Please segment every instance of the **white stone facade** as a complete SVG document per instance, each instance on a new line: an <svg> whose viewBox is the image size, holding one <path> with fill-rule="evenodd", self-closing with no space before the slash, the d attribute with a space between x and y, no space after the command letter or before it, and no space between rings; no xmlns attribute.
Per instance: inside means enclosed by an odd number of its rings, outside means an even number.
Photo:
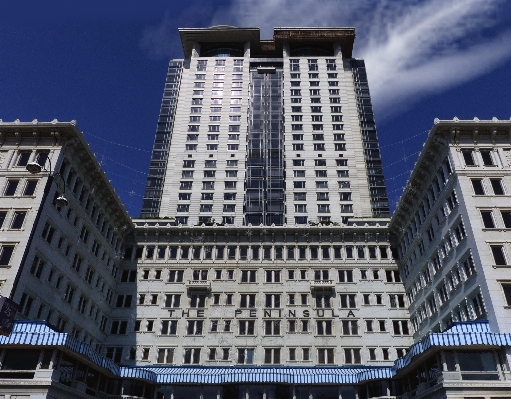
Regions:
<svg viewBox="0 0 511 399"><path fill-rule="evenodd" d="M434 126L394 216L391 227L397 233L400 244L400 268L410 304L411 320L415 330L414 338L419 339L430 331L440 331L457 321L488 319L493 331L510 332L508 309L509 305L510 254L509 237L510 172L511 166L510 160L509 121L440 121Z"/></svg>

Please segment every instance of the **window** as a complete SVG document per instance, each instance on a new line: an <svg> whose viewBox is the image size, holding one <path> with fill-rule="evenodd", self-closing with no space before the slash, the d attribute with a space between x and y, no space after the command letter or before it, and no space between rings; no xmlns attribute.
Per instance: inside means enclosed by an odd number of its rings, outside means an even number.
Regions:
<svg viewBox="0 0 511 399"><path fill-rule="evenodd" d="M511 211L509 210L500 210L501 215L503 222L505 228L511 228ZM1 223L0 226L1 228Z"/></svg>
<svg viewBox="0 0 511 399"><path fill-rule="evenodd" d="M345 348L344 351L345 360L345 364L361 364L361 358L360 354L361 350L358 348Z"/></svg>
<svg viewBox="0 0 511 399"><path fill-rule="evenodd" d="M270 283L279 283L281 280L281 271L279 270L266 270L265 273L265 278L266 276L265 282Z"/></svg>
<svg viewBox="0 0 511 399"><path fill-rule="evenodd" d="M320 364L334 364L334 349L332 348L319 348L318 351L318 359L317 363Z"/></svg>
<svg viewBox="0 0 511 399"><path fill-rule="evenodd" d="M52 226L47 222L44 227L41 235L50 245L55 232L55 228ZM82 235L80 235L80 238L82 238Z"/></svg>
<svg viewBox="0 0 511 399"><path fill-rule="evenodd" d="M237 363L240 364L253 364L254 352L254 348L238 348L237 351Z"/></svg>
<svg viewBox="0 0 511 399"><path fill-rule="evenodd" d="M345 335L358 335L358 322L355 320L342 320L342 334Z"/></svg>
<svg viewBox="0 0 511 399"><path fill-rule="evenodd" d="M493 160L492 158L491 151L489 150L480 150L480 152L483 162L484 166L494 166Z"/></svg>
<svg viewBox="0 0 511 399"><path fill-rule="evenodd" d="M505 193L503 188L502 183L500 179L490 179L490 182L493 189L494 194L497 195L504 195Z"/></svg>
<svg viewBox="0 0 511 399"><path fill-rule="evenodd" d="M235 212L235 206L237 205L233 204L224 204L223 207L223 212Z"/></svg>
<svg viewBox="0 0 511 399"><path fill-rule="evenodd" d="M356 299L355 301L356 295L354 294L339 294L340 298L341 308L356 308Z"/></svg>
<svg viewBox="0 0 511 399"><path fill-rule="evenodd" d="M187 323L187 327L186 334L189 335L202 335L203 333L203 320L188 320Z"/></svg>
<svg viewBox="0 0 511 399"><path fill-rule="evenodd" d="M279 348L265 348L264 351L264 363L267 364L280 364L280 354L281 349Z"/></svg>
<svg viewBox="0 0 511 399"><path fill-rule="evenodd" d="M490 245L494 260L494 264L498 266L503 266L508 264L507 262L503 245Z"/></svg>
<svg viewBox="0 0 511 399"><path fill-rule="evenodd" d="M307 217L305 216L301 216L299 217L295 217L295 224L299 225L303 224L307 224ZM303 258L299 258L301 259L305 259L305 257Z"/></svg>
<svg viewBox="0 0 511 399"><path fill-rule="evenodd" d="M127 328L127 321L125 320L114 320L111 325L110 334L126 334Z"/></svg>
<svg viewBox="0 0 511 399"><path fill-rule="evenodd" d="M35 256L34 260L31 266L30 271L31 274L38 278L40 278L43 271L44 270L45 262L40 259L38 258L40 257ZM0 263L1 264L3 265L3 263Z"/></svg>
<svg viewBox="0 0 511 399"><path fill-rule="evenodd" d="M213 190L214 188L214 181L203 181L202 184L202 189L205 190Z"/></svg>
<svg viewBox="0 0 511 399"><path fill-rule="evenodd" d="M176 335L177 333L177 320L163 320L162 323L161 334L164 335Z"/></svg>
<svg viewBox="0 0 511 399"><path fill-rule="evenodd" d="M183 281L183 277L184 271L182 270L172 270L170 271L169 272L169 277L168 282L181 282ZM174 253L176 251L174 247L171 250L171 254L174 249Z"/></svg>
<svg viewBox="0 0 511 399"><path fill-rule="evenodd" d="M316 323L317 333L317 335L333 335L332 324L332 320L323 320L319 321L319 319Z"/></svg>
<svg viewBox="0 0 511 399"><path fill-rule="evenodd" d="M265 297L265 307L268 308L280 308L280 294L266 294Z"/></svg>
<svg viewBox="0 0 511 399"><path fill-rule="evenodd" d="M31 152L29 151L20 151L17 159L16 166L20 166L23 167L27 165L31 155ZM44 162L43 164L40 165L44 165Z"/></svg>
<svg viewBox="0 0 511 399"><path fill-rule="evenodd" d="M478 293L476 296L471 299L473 311L476 319L482 316L485 312L484 304L483 299L481 293Z"/></svg>
<svg viewBox="0 0 511 399"><path fill-rule="evenodd" d="M194 294L190 295L190 307L195 308L203 308L205 307L206 295L200 294Z"/></svg>
<svg viewBox="0 0 511 399"><path fill-rule="evenodd" d="M316 294L315 297L315 307L318 308L331 308L332 296L332 294Z"/></svg>
<svg viewBox="0 0 511 399"><path fill-rule="evenodd" d="M474 192L474 194L479 195L483 195L485 194L482 182L482 179L471 179L472 184Z"/></svg>
<svg viewBox="0 0 511 399"><path fill-rule="evenodd" d="M180 307L180 303L181 295L179 294L166 294L165 297L165 305L163 305L167 308L178 308Z"/></svg>
<svg viewBox="0 0 511 399"><path fill-rule="evenodd" d="M351 270L339 270L338 273L339 278L339 282L344 283L349 282L353 282L353 271Z"/></svg>
<svg viewBox="0 0 511 399"><path fill-rule="evenodd" d="M462 150L462 153L466 166L475 166L473 155L473 151L471 150Z"/></svg>
<svg viewBox="0 0 511 399"><path fill-rule="evenodd" d="M492 212L490 211L482 211L484 210L480 211L484 227L487 228L495 228L495 224L493 219Z"/></svg>
<svg viewBox="0 0 511 399"><path fill-rule="evenodd" d="M200 353L201 349L199 348L186 348L184 351L184 359L183 363L186 364L199 364L200 360Z"/></svg>
<svg viewBox="0 0 511 399"><path fill-rule="evenodd" d="M302 107L300 106L292 106L291 108L292 112L294 112L301 113L302 111Z"/></svg>
<svg viewBox="0 0 511 399"><path fill-rule="evenodd" d="M329 204L319 204L317 205L318 209L318 213L329 213L330 211Z"/></svg>
<svg viewBox="0 0 511 399"><path fill-rule="evenodd" d="M306 213L307 211L307 205L305 204L296 204L294 205L295 209L295 212L298 213Z"/></svg>
<svg viewBox="0 0 511 399"><path fill-rule="evenodd" d="M23 196L30 196L34 195L37 184L37 180L27 180L26 184L23 191Z"/></svg>
<svg viewBox="0 0 511 399"><path fill-rule="evenodd" d="M264 335L280 335L280 320L265 320L264 323Z"/></svg>
<svg viewBox="0 0 511 399"><path fill-rule="evenodd" d="M392 321L393 327L393 331L394 335L408 335L410 334L408 325L408 321L404 320L394 320Z"/></svg>
<svg viewBox="0 0 511 399"><path fill-rule="evenodd" d="M4 196L14 196L19 183L19 180L17 180L9 179L7 182L6 187L4 191Z"/></svg>
<svg viewBox="0 0 511 399"><path fill-rule="evenodd" d="M10 228L13 229L21 229L23 225L24 220L26 215L26 211L15 211L14 214L11 224Z"/></svg>
<svg viewBox="0 0 511 399"><path fill-rule="evenodd" d="M175 349L173 348L158 348L157 361L158 364L173 364L174 360L174 355Z"/></svg>
<svg viewBox="0 0 511 399"><path fill-rule="evenodd" d="M465 275L467 279L476 273L476 271L472 256L469 256L462 264Z"/></svg>
<svg viewBox="0 0 511 399"><path fill-rule="evenodd" d="M253 320L240 320L239 323L239 335L254 335L255 327L255 321Z"/></svg>

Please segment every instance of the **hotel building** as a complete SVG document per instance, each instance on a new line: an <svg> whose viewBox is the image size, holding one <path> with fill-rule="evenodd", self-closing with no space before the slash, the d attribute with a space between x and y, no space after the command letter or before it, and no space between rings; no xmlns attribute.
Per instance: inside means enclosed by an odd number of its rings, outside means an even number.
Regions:
<svg viewBox="0 0 511 399"><path fill-rule="evenodd" d="M74 123L0 122L1 180L0 293L19 303L18 321L9 337L0 337L0 398L244 398L506 398L511 387L509 369L511 277L506 275L510 262L510 121L436 121L395 212L391 220L364 61L351 57L355 35L353 28L275 28L273 40L260 40L259 29L222 26L204 29L179 29L185 58L169 63L141 215L131 220ZM27 172L35 162L45 168L38 175Z"/></svg>

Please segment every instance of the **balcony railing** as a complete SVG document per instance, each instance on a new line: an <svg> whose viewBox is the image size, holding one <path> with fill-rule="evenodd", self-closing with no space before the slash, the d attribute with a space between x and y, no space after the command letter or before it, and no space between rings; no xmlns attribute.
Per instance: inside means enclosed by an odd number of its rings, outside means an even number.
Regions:
<svg viewBox="0 0 511 399"><path fill-rule="evenodd" d="M211 289L211 282L208 280L188 280L186 284L187 289L193 291L210 291Z"/></svg>
<svg viewBox="0 0 511 399"><path fill-rule="evenodd" d="M335 285L335 284L334 280L315 280L310 282L311 290L325 290L330 291L334 289Z"/></svg>

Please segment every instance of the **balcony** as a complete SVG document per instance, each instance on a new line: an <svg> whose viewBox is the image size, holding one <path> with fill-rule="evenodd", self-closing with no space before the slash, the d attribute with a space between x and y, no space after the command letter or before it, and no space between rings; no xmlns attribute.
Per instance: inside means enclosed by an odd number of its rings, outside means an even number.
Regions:
<svg viewBox="0 0 511 399"><path fill-rule="evenodd" d="M190 291L209 292L211 289L211 282L208 280L188 280L186 283L186 288Z"/></svg>
<svg viewBox="0 0 511 399"><path fill-rule="evenodd" d="M335 287L335 283L334 280L314 280L310 282L311 291L333 291Z"/></svg>

